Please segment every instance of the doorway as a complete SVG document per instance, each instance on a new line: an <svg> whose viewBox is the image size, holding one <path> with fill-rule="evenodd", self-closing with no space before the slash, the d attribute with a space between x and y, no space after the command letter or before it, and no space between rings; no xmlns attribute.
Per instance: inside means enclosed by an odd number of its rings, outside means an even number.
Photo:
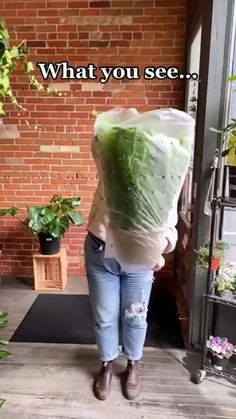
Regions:
<svg viewBox="0 0 236 419"><path fill-rule="evenodd" d="M189 5L188 16L187 45L187 70L197 72L199 76L197 81L188 81L186 85L186 92L185 111L191 114L196 119L195 142L190 167L186 179L179 204L179 216L178 229L179 237L175 254L175 272L172 284L175 294L181 329L185 343L192 346L198 346L201 342L201 318L202 296L206 288L206 274L199 274L195 268L196 250L206 242L209 230L209 217L203 212L211 175L211 166L218 143L218 138L210 132L210 127L218 127L222 125L224 110L225 96L224 92L226 83L229 48L231 36L233 9L235 1L230 0L223 2L219 0L213 0L206 2L202 0L197 0Z"/></svg>

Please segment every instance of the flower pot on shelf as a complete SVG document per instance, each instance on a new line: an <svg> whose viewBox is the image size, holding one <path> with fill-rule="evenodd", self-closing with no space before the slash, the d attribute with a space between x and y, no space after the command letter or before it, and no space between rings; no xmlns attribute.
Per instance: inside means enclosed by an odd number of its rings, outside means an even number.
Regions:
<svg viewBox="0 0 236 419"><path fill-rule="evenodd" d="M228 338L224 337L214 336L211 335L207 341L208 356L210 356L212 360L212 365L216 370L221 371L227 367L227 363L230 358L234 353L236 349L236 348L233 344L228 341Z"/></svg>
<svg viewBox="0 0 236 419"><path fill-rule="evenodd" d="M208 350L206 358L206 363L208 367L212 367L213 363L213 355L211 351L209 350Z"/></svg>
<svg viewBox="0 0 236 419"><path fill-rule="evenodd" d="M59 238L55 238L49 234L45 234L39 233L38 235L40 246L40 250L42 254L47 255L52 255L57 254L60 250L61 240L60 236Z"/></svg>
<svg viewBox="0 0 236 419"><path fill-rule="evenodd" d="M226 368L228 364L229 359L224 357L221 355L219 355L213 354L212 358L213 368L217 370L217 371L221 371L225 369L227 369Z"/></svg>
<svg viewBox="0 0 236 419"><path fill-rule="evenodd" d="M214 256L212 259L212 270L216 272L219 268L220 266L220 257Z"/></svg>
<svg viewBox="0 0 236 419"><path fill-rule="evenodd" d="M234 299L233 293L235 292L236 284L236 265L233 263L224 263L226 264L222 265L217 273L216 277L215 286L215 293L220 297L226 298L231 300Z"/></svg>
<svg viewBox="0 0 236 419"><path fill-rule="evenodd" d="M236 166L228 166L229 180L229 198L236 198Z"/></svg>
<svg viewBox="0 0 236 419"><path fill-rule="evenodd" d="M216 289L215 291L215 295L222 298L229 299L233 299L234 297L233 292L229 290L227 290L220 292Z"/></svg>
<svg viewBox="0 0 236 419"><path fill-rule="evenodd" d="M232 291L228 290L226 290L226 291L222 293L222 297L226 299L233 299L234 298L233 293Z"/></svg>

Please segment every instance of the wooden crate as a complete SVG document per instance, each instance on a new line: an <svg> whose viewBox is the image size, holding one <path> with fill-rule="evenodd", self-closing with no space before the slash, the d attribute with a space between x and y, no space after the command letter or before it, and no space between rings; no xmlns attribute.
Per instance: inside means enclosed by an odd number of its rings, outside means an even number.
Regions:
<svg viewBox="0 0 236 419"><path fill-rule="evenodd" d="M44 255L40 253L33 254L34 278L34 290L62 290L65 288L67 281L67 264L66 249L61 249L61 251L54 255Z"/></svg>

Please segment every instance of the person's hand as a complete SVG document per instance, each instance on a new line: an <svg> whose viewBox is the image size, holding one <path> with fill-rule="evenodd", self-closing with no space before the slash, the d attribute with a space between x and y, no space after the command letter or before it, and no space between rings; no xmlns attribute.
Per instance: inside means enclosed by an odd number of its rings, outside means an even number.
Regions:
<svg viewBox="0 0 236 419"><path fill-rule="evenodd" d="M171 253L174 251L176 244L178 236L177 231L175 227L171 227L167 229L166 234L166 247L163 253L166 254Z"/></svg>
<svg viewBox="0 0 236 419"><path fill-rule="evenodd" d="M163 256L161 256L159 261L158 261L152 270L154 271L152 272L157 272L161 270L165 265L165 258L164 260Z"/></svg>

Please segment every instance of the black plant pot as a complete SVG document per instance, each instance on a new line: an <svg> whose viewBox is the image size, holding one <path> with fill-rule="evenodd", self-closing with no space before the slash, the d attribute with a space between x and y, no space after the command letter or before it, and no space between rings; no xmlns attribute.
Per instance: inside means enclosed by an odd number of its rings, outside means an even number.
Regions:
<svg viewBox="0 0 236 419"><path fill-rule="evenodd" d="M226 369L228 362L229 361L228 358L219 358L219 356L213 354L212 360L213 364L213 366L216 370L221 371L225 369Z"/></svg>
<svg viewBox="0 0 236 419"><path fill-rule="evenodd" d="M229 197L235 199L236 197L236 166L229 166Z"/></svg>
<svg viewBox="0 0 236 419"><path fill-rule="evenodd" d="M228 300L233 300L235 297L235 291L227 290L223 292L218 292L220 291L216 290L215 294L220 297L223 298L227 299Z"/></svg>
<svg viewBox="0 0 236 419"><path fill-rule="evenodd" d="M40 233L38 236L40 244L40 250L42 254L47 255L53 255L59 252L60 250L61 240L60 236L59 238L55 238L49 234L47 235Z"/></svg>

